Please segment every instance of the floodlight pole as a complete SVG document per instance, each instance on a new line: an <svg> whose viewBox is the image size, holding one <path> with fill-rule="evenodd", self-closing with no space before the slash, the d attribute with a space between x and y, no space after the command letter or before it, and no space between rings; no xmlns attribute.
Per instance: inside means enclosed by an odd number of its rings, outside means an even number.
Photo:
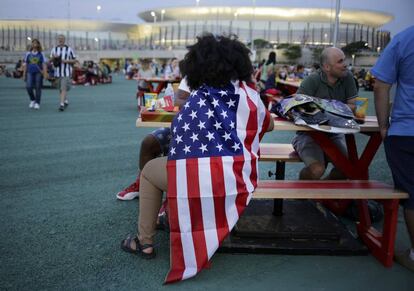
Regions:
<svg viewBox="0 0 414 291"><path fill-rule="evenodd" d="M254 33L253 29L254 31L254 26L256 10L256 0L252 0L253 12L252 22L251 29L251 48L250 48L253 53L254 50Z"/></svg>
<svg viewBox="0 0 414 291"><path fill-rule="evenodd" d="M334 31L333 46L336 47L337 47L338 42L339 26L340 22L339 20L340 16L341 2L340 0L336 0L336 4L335 19Z"/></svg>

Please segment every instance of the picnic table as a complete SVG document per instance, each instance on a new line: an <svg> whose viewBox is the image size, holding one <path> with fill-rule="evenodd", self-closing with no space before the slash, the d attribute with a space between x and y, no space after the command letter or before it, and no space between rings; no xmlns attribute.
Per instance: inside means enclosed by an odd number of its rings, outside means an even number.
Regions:
<svg viewBox="0 0 414 291"><path fill-rule="evenodd" d="M137 80L142 80L146 81L149 85L149 87L150 93L154 93L158 94L166 87L168 83L177 84L175 83L180 83L181 79L168 79L160 77L156 77L152 78L137 78Z"/></svg>
<svg viewBox="0 0 414 291"><path fill-rule="evenodd" d="M361 155L358 156L357 148L354 134L345 134L348 151L348 156L344 155L337 147L327 136L325 132L315 130L309 127L296 125L292 122L274 116L274 131L306 131L320 146L335 166L345 174L347 178L357 180L367 180L369 177L369 167L382 141L379 130L378 124L375 116L367 116L364 123L360 125L360 134L367 135L369 139L364 148ZM170 127L170 122L163 122L153 121L143 122L140 117L136 121L136 127Z"/></svg>
<svg viewBox="0 0 414 291"><path fill-rule="evenodd" d="M366 145L361 156L359 158L358 156L354 134L345 134L348 150L348 158L343 154L327 136L325 132L315 130L309 127L296 125L292 122L275 117L275 122L274 131L306 131L321 147L326 154L331 160L334 165L346 175L349 179L364 180L368 179L368 172L369 166L377 151L382 141L379 130L377 120L375 116L367 116L364 123L360 125L360 134L369 136L369 140Z"/></svg>
<svg viewBox="0 0 414 291"><path fill-rule="evenodd" d="M274 116L274 131L306 131L319 145L332 162L349 180L345 182L339 182L336 188L336 184L331 181L322 181L310 182L303 184L304 181L271 182L264 186L259 184L258 196L262 198L271 197L284 198L307 198L307 192L312 192L309 199L329 198L327 204L329 209L340 212L347 208L351 200L346 201L347 195L357 202L359 213L359 220L357 224L358 233L365 244L378 259L386 266L391 267L396 230L396 223L398 215L398 201L407 197L406 193L394 191L392 187L375 181L369 181L369 167L382 142L377 121L375 116L367 116L364 123L360 125L360 134L368 136L368 140L362 150L362 154L358 156L355 134L345 134L348 151L348 155L344 155L329 138L326 133L309 127L296 125L292 122ZM384 205L384 218L383 231L381 232L372 226L367 203L367 200L373 197ZM254 231L247 231L248 243L243 245L239 239L227 241L227 251L234 249L242 250L244 248L248 250L254 249L257 245L253 245L251 234L261 236L260 232ZM171 122L143 122L139 117L136 122L136 127L169 127ZM254 212L253 219L253 228L257 228L261 222L257 220L258 214ZM264 246L262 252L267 252L276 245L272 242ZM293 253L291 245L282 244L276 247L280 253L280 246L286 247L289 253ZM323 230L318 235L323 239L332 239ZM288 217L297 224L301 223L296 215ZM299 246L305 253L309 253L309 246ZM332 249L325 250L320 253L333 254ZM336 192L340 193L339 200L333 200ZM306 219L309 223L309 218L302 212L300 217ZM292 234L285 234L281 234L286 240L286 235L292 239ZM297 226L290 225L289 230ZM320 243L316 248L321 250ZM342 255L345 249L340 249ZM302 187L309 187L308 191ZM296 186L299 191L294 191ZM338 241L344 240L337 237ZM355 244L350 247L355 249ZM330 222L336 222L330 218ZM292 188L294 192L291 197ZM325 213L326 217L330 216Z"/></svg>
<svg viewBox="0 0 414 291"><path fill-rule="evenodd" d="M367 135L369 139L364 148L361 155L358 156L357 148L354 134L345 134L348 152L348 156L344 155L330 139L325 132L315 130L309 127L296 125L292 122L274 116L274 131L306 131L320 146L325 153L330 159L333 164L349 179L358 180L369 180L369 167L382 141L379 131L378 123L375 116L366 116L365 123L360 125L360 134ZM337 214L343 214L351 201L326 201L325 203L331 211ZM139 117L136 122L136 127L169 127L171 122L148 121L144 122ZM368 215L368 209L363 210Z"/></svg>

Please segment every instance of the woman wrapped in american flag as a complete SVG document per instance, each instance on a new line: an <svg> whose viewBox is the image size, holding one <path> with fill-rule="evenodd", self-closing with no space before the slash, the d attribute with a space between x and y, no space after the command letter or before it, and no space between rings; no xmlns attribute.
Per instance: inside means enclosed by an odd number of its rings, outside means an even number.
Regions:
<svg viewBox="0 0 414 291"><path fill-rule="evenodd" d="M187 101L173 121L171 127L172 136L168 156L154 159L147 163L141 173L138 227L138 234L126 238L120 245L123 250L150 259L155 257L155 250L153 246L157 217L161 205L163 192L167 192L169 220L170 225L171 267L166 279L166 283L183 280L194 276L209 264L209 261L223 240L228 235L247 205L257 185L258 175L259 143L265 132L273 129L273 120L263 104L252 83L253 68L249 56L250 50L234 36L216 36L212 34L205 34L197 38L197 42L191 46L180 67L192 91Z"/></svg>

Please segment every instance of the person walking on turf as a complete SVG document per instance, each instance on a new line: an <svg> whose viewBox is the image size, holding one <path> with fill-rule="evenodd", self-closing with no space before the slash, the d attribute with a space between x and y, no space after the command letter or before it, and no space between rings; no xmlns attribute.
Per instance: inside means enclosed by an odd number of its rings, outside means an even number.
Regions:
<svg viewBox="0 0 414 291"><path fill-rule="evenodd" d="M69 104L67 97L67 93L70 89L73 64L77 63L75 54L71 47L65 44L65 35L58 35L57 39L58 45L52 49L50 56L53 63L55 69L54 74L58 81L58 87L60 94L60 100L59 111L64 111Z"/></svg>

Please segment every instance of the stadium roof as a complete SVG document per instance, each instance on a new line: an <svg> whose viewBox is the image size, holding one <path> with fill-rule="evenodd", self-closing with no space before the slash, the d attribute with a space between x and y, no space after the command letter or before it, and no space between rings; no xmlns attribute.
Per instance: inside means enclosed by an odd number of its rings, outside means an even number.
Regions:
<svg viewBox="0 0 414 291"><path fill-rule="evenodd" d="M229 7L225 6L207 7L196 7L177 7L165 9L156 9L141 12L137 15L146 22L153 22L154 18L153 13L157 16L159 22L163 10L164 10L162 17L164 21L211 20L245 20L266 21L315 22L332 22L335 16L335 11L331 9L321 8L299 8L277 7ZM393 20L394 17L391 14L380 12L364 10L358 10L342 9L340 16L341 23L346 23L359 24L377 28Z"/></svg>

